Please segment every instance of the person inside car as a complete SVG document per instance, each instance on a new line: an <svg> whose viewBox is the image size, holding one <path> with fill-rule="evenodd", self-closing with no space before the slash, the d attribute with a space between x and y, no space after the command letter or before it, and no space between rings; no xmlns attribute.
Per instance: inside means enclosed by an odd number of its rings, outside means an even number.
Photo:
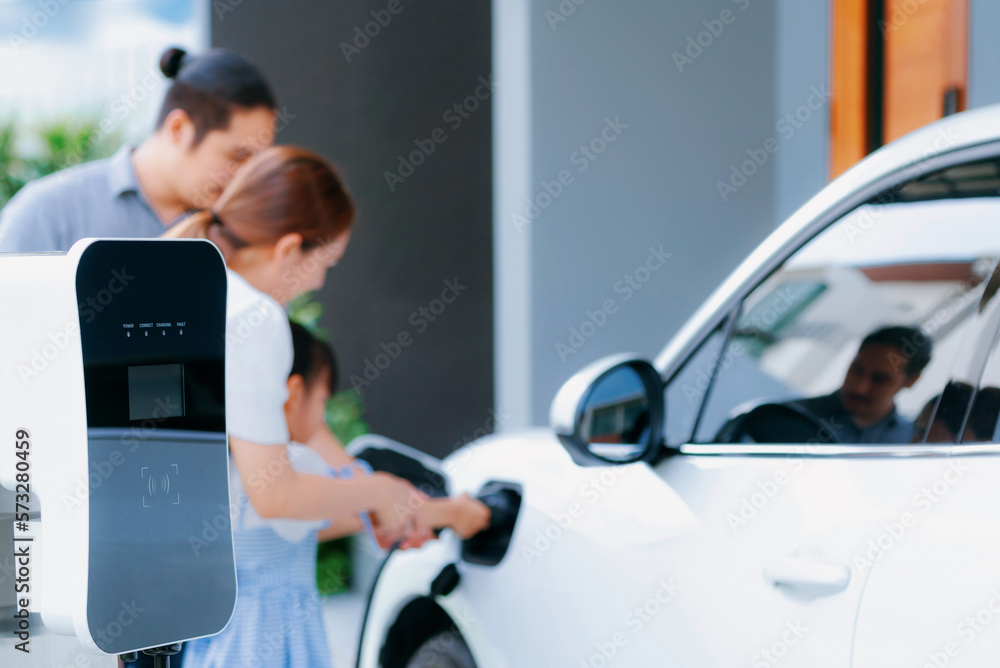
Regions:
<svg viewBox="0 0 1000 668"><path fill-rule="evenodd" d="M964 431L962 442L967 443L976 442L980 443L995 442L995 434L1000 413L1000 388L988 386L980 388L977 394Z"/></svg>
<svg viewBox="0 0 1000 668"><path fill-rule="evenodd" d="M947 384L943 393L931 398L924 406L914 422L914 426L911 443L956 443L973 393L973 387L966 383L952 381Z"/></svg>
<svg viewBox="0 0 1000 668"><path fill-rule="evenodd" d="M841 443L910 443L914 430L913 423L902 416L896 411L895 398L898 392L915 384L931 359L932 339L918 328L906 326L890 326L875 330L864 338L848 369L841 387L831 394L788 402L793 406L804 409L818 418L826 434L820 434Z"/></svg>

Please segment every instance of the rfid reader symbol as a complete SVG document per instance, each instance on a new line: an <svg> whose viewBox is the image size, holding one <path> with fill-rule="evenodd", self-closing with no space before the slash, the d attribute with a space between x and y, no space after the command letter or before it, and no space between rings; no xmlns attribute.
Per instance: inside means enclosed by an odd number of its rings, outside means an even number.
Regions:
<svg viewBox="0 0 1000 668"><path fill-rule="evenodd" d="M142 506L145 508L151 507L151 501L157 497L163 497L170 500L171 505L176 505L180 504L180 494L176 491L172 496L170 492L171 484L170 471L161 475L154 474L149 472L149 467L142 467L140 473L141 478L146 482L145 486L148 493L144 493L142 499ZM176 463L171 466L175 478L179 473L179 468Z"/></svg>
<svg viewBox="0 0 1000 668"><path fill-rule="evenodd" d="M157 492L158 479L155 477L150 476L148 485L150 496L155 496ZM170 485L169 475L165 474L162 478L162 481L159 486L163 493L169 493L169 483Z"/></svg>

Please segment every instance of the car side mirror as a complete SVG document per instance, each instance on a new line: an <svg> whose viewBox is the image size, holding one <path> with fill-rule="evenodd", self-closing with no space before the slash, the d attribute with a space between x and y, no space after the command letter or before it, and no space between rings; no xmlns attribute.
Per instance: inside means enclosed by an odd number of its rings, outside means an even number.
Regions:
<svg viewBox="0 0 1000 668"><path fill-rule="evenodd" d="M608 357L589 365L568 380L557 393L550 411L550 425L574 461L580 466L602 466L652 460L660 446L665 415L664 390L659 373L649 362L636 355L628 354Z"/></svg>

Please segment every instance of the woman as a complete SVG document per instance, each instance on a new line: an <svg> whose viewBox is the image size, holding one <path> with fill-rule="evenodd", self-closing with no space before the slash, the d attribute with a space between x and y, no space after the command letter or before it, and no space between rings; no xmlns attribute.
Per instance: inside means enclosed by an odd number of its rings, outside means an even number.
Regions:
<svg viewBox="0 0 1000 668"><path fill-rule="evenodd" d="M321 288L328 269L341 258L348 242L355 212L351 197L332 168L322 158L303 149L285 146L269 148L248 162L227 187L212 210L201 212L178 224L164 236L206 238L217 244L229 268L227 311L226 411L231 453L255 510L264 518L329 519L372 510L385 540L398 540L414 529L415 517L400 518L392 511L395 503L407 503L417 492L411 485L392 476L377 474L365 479L334 481L315 476L296 474L287 464L285 448L289 438L283 409L287 394L286 383L292 364L291 332L283 306L298 294Z"/></svg>
<svg viewBox="0 0 1000 668"><path fill-rule="evenodd" d="M383 546L402 540L405 545L418 545L430 535L426 499L407 482L383 473L339 479L296 471L286 453L290 437L285 411L293 359L292 334L283 306L298 294L321 288L326 272L344 254L355 213L351 197L333 169L321 157L302 149L283 146L267 149L249 161L225 189L212 210L198 213L174 227L166 236L206 238L217 244L229 268L227 321L226 410L236 494L244 494L257 517L265 519L332 520L333 525L356 526L359 514L368 511ZM233 621L217 638L193 643L184 661L187 667L317 665L325 644L308 632L321 612L278 565L261 558L260 533L243 532L237 524L234 531L240 592ZM345 454L322 453L331 465ZM489 518L478 508L471 510L483 525Z"/></svg>

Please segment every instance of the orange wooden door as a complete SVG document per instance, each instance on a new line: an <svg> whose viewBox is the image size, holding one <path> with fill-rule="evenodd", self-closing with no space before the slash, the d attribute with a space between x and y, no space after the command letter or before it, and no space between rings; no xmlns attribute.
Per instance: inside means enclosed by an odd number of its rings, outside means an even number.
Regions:
<svg viewBox="0 0 1000 668"><path fill-rule="evenodd" d="M944 116L947 95L954 95L952 111L964 110L967 81L968 23L968 0L886 0L884 28L885 48L885 75L884 144Z"/></svg>
<svg viewBox="0 0 1000 668"><path fill-rule="evenodd" d="M968 37L968 0L833 0L833 34L831 132L831 176L836 176L855 163L874 147L887 143L951 112L963 110L966 105ZM882 9L872 12L872 3L877 3ZM871 68L873 57L882 67Z"/></svg>

